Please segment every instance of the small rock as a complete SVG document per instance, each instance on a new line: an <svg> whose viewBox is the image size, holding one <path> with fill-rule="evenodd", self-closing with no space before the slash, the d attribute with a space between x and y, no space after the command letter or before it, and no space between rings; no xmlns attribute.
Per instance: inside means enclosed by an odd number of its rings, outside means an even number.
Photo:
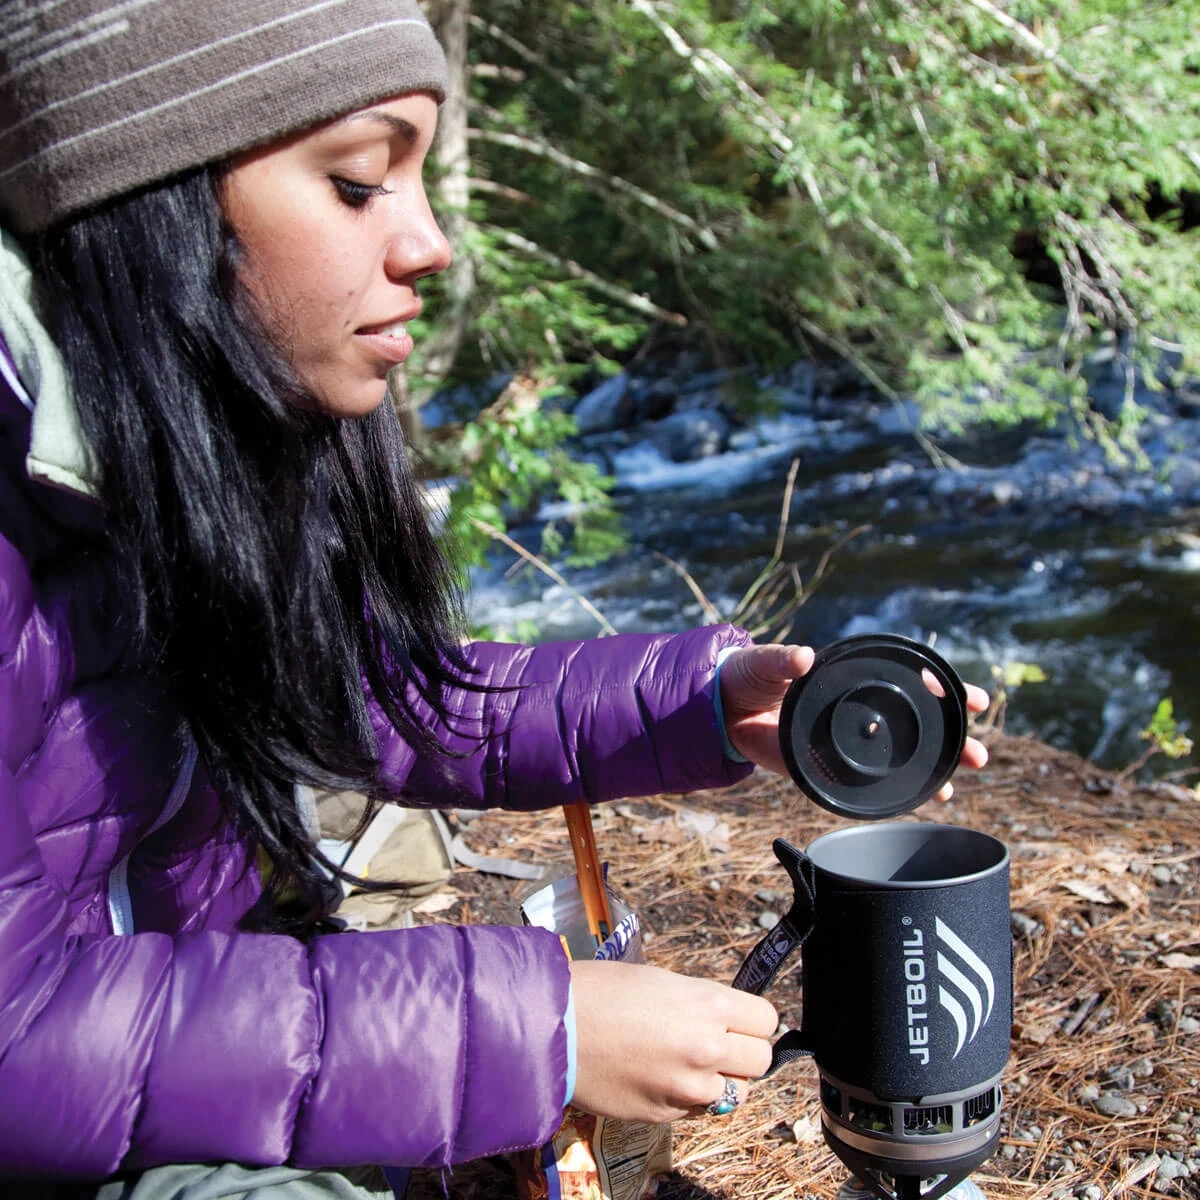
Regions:
<svg viewBox="0 0 1200 1200"><path fill-rule="evenodd" d="M757 917L757 923L761 928L769 930L774 928L778 924L780 917L778 913L769 910L765 910Z"/></svg>
<svg viewBox="0 0 1200 1200"><path fill-rule="evenodd" d="M820 1121L810 1116L806 1116L798 1119L791 1127L791 1131L796 1142L801 1145L818 1141L822 1137Z"/></svg>
<svg viewBox="0 0 1200 1200"><path fill-rule="evenodd" d="M1163 1155L1155 1176L1155 1188L1161 1188L1179 1178L1186 1178L1190 1173L1189 1169L1186 1164L1169 1155Z"/></svg>
<svg viewBox="0 0 1200 1200"><path fill-rule="evenodd" d="M1044 928L1040 922L1024 913L1014 910L1011 915L1011 924L1014 931L1020 935L1032 938Z"/></svg>
<svg viewBox="0 0 1200 1200"><path fill-rule="evenodd" d="M1082 1200L1101 1200L1104 1195L1104 1191L1099 1185L1091 1184L1086 1186L1076 1193Z"/></svg>
<svg viewBox="0 0 1200 1200"><path fill-rule="evenodd" d="M1161 865L1153 867L1150 873L1151 877L1157 884L1164 885L1170 884L1173 880L1173 874L1169 868Z"/></svg>
<svg viewBox="0 0 1200 1200"><path fill-rule="evenodd" d="M778 893L769 889L763 889L755 893L755 899L764 904L768 905L774 903L778 898Z"/></svg>
<svg viewBox="0 0 1200 1200"><path fill-rule="evenodd" d="M1085 1084L1078 1089L1077 1096L1080 1103L1085 1104L1095 1103L1100 1097L1100 1090L1095 1084Z"/></svg>
<svg viewBox="0 0 1200 1200"><path fill-rule="evenodd" d="M1135 1085L1135 1080L1131 1071L1123 1065L1106 1069L1105 1076L1114 1086L1123 1091L1131 1091Z"/></svg>
<svg viewBox="0 0 1200 1200"><path fill-rule="evenodd" d="M575 408L574 413L578 434L583 435L622 428L632 420L636 412L636 400L629 386L629 377L623 372L606 380L579 401Z"/></svg>
<svg viewBox="0 0 1200 1200"><path fill-rule="evenodd" d="M1094 1107L1104 1115L1111 1117L1133 1117L1138 1115L1137 1105L1125 1097L1117 1094L1108 1093L1100 1096L1094 1102Z"/></svg>
<svg viewBox="0 0 1200 1200"><path fill-rule="evenodd" d="M1193 1017L1185 1016L1179 1020L1178 1027L1178 1031L1183 1034L1194 1034L1200 1031L1200 1021Z"/></svg>
<svg viewBox="0 0 1200 1200"><path fill-rule="evenodd" d="M1144 1078L1153 1075L1154 1071L1154 1065L1148 1058L1142 1057L1130 1063L1128 1069L1134 1075L1140 1078Z"/></svg>

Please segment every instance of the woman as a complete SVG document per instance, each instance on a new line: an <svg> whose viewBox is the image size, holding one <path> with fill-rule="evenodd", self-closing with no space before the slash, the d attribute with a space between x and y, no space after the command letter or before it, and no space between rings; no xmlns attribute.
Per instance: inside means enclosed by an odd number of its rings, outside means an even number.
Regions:
<svg viewBox="0 0 1200 1200"><path fill-rule="evenodd" d="M448 928L327 936L323 867L294 796L295 785L352 787L409 805L536 807L728 784L758 763L780 770L774 732L783 691L812 661L808 649L754 646L735 628L534 648L460 644L458 611L386 398L386 372L409 355L420 280L450 260L423 193L422 170L445 85L443 56L413 0L109 0L0 3L0 221L5 226L0 301L0 1115L0 1177L119 1178L102 1194L353 1194L352 1164L448 1164L546 1141L568 1100L597 1113L661 1122L697 1111L765 1070L776 1016L766 1000L645 966L566 962L556 937L540 929ZM169 1177L146 1169L181 1163L242 1164Z"/></svg>

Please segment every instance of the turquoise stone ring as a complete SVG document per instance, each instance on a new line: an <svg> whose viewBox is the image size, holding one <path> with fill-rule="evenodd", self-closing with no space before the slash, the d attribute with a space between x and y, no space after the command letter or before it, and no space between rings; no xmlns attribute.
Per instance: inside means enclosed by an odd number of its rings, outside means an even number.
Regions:
<svg viewBox="0 0 1200 1200"><path fill-rule="evenodd" d="M718 1100L708 1105L706 1110L709 1115L720 1116L731 1114L739 1103L738 1085L731 1079L726 1076L722 1093Z"/></svg>

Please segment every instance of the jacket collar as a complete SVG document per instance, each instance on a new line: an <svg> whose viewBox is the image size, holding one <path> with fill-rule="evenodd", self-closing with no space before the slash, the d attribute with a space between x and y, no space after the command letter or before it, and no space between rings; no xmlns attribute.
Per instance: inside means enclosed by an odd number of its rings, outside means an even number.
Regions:
<svg viewBox="0 0 1200 1200"><path fill-rule="evenodd" d="M80 425L66 368L59 351L38 316L33 299L33 274L29 263L12 236L0 228L0 375L32 414L30 440L25 467L30 479L94 499L98 497L95 467Z"/></svg>

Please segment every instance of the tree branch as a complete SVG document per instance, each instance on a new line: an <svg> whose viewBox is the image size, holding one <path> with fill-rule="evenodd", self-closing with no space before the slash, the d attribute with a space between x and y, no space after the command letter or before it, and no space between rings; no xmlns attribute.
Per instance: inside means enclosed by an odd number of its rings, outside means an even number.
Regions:
<svg viewBox="0 0 1200 1200"><path fill-rule="evenodd" d="M479 530L495 540L500 542L566 590L578 604L596 620L600 627L602 636L615 636L617 631L612 625L588 598L569 584L562 575L553 568L543 559L527 549L503 531L477 517L471 516L470 521Z"/></svg>
<svg viewBox="0 0 1200 1200"><path fill-rule="evenodd" d="M739 113L766 135L778 158L801 157L801 178L813 204L824 217L828 214L810 162L787 132L784 121L729 63L707 48L696 49L672 26L661 17L654 5L645 0L633 0L632 8L647 18L665 39L677 55L685 59L703 83L733 88Z"/></svg>
<svg viewBox="0 0 1200 1200"><path fill-rule="evenodd" d="M496 226L480 226L504 245L547 263L571 277L585 282L606 296L630 308L654 319L678 326L687 325L687 319L684 315L661 308L646 297L629 291L597 275L578 263L558 256L520 235Z"/></svg>
<svg viewBox="0 0 1200 1200"><path fill-rule="evenodd" d="M1097 85L1090 81L1062 58L1058 51L1049 46L1024 24L988 0L966 0L966 2L1007 30L1013 39L1041 61L1051 63L1068 78L1091 91L1097 90Z"/></svg>
<svg viewBox="0 0 1200 1200"><path fill-rule="evenodd" d="M871 366L849 343L825 330L803 314L794 313L793 318L804 330L837 353L841 358L855 366L876 389L899 408L903 403L903 397L882 378ZM913 426L911 431L915 439L935 466L961 468L962 463L943 451L917 426Z"/></svg>
<svg viewBox="0 0 1200 1200"><path fill-rule="evenodd" d="M520 69L491 63L474 63L469 68L469 73L472 78L491 79L500 79L506 82L515 84L525 82L528 73Z"/></svg>
<svg viewBox="0 0 1200 1200"><path fill-rule="evenodd" d="M488 178L472 176L467 179L468 188L473 193L486 193L498 196L513 203L524 205L533 205L538 202L530 194Z"/></svg>
<svg viewBox="0 0 1200 1200"><path fill-rule="evenodd" d="M786 122L768 103L764 97L746 82L733 66L710 49L692 47L678 31L663 19L651 0L633 0L632 8L650 20L676 53L687 61L703 84L723 93L746 121L766 135L773 154L780 161L794 160L798 163L800 177L812 203L828 227L830 223L829 207L818 185L813 165L800 144L786 132ZM864 212L855 212L854 219L878 240L889 246L906 266L911 266L914 260L912 253L896 234L880 225L875 219ZM851 189L839 178L843 196Z"/></svg>
<svg viewBox="0 0 1200 1200"><path fill-rule="evenodd" d="M582 89L565 73L551 66L545 58L498 26L472 13L469 20L472 27L488 36L507 48L519 57L536 66L558 82L563 88L577 95L584 95Z"/></svg>
<svg viewBox="0 0 1200 1200"><path fill-rule="evenodd" d="M545 142L516 134L493 129L471 128L468 135L478 140L506 146L549 160L591 183L632 198L645 207L691 233L706 249L714 250L718 244L715 234L708 228L700 225L696 220L624 178L606 173L588 163L570 156ZM482 112L494 119L504 121L503 115L485 107Z"/></svg>
<svg viewBox="0 0 1200 1200"><path fill-rule="evenodd" d="M1089 79L1063 58L1058 51L1046 44L1028 27L988 0L966 0L970 4L1004 28L1014 40L1041 61L1049 63L1091 95L1127 114L1128 110L1114 97L1103 89L1100 83ZM1173 142L1172 147L1196 169L1200 172L1200 152L1185 142Z"/></svg>

